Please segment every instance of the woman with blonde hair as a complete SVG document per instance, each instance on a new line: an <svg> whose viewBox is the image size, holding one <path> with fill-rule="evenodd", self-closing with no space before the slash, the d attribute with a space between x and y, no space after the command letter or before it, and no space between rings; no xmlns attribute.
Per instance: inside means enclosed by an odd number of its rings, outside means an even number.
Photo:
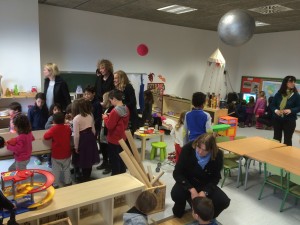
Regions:
<svg viewBox="0 0 300 225"><path fill-rule="evenodd" d="M134 89L127 75L124 71L120 70L116 72L114 74L114 84L116 89L122 91L123 93L123 103L129 108L130 116L129 123L129 127L133 135L137 128L137 109L136 105L137 103Z"/></svg>
<svg viewBox="0 0 300 225"><path fill-rule="evenodd" d="M54 63L48 63L44 65L43 73L45 77L44 88L44 93L46 96L46 104L48 108L52 105L57 103L61 106L63 111L65 111L66 107L71 103L71 98L69 93L69 89L67 84L59 75L59 71L58 66Z"/></svg>

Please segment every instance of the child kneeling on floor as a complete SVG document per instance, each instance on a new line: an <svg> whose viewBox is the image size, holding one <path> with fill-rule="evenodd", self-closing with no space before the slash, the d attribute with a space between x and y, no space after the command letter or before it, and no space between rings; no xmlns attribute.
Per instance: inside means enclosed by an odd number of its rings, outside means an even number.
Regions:
<svg viewBox="0 0 300 225"><path fill-rule="evenodd" d="M134 207L133 207L125 213L124 213L123 217L124 225L135 225L137 224L142 225L146 225L148 224L148 220L147 215L149 213L155 209L157 205L157 199L155 195L151 192L147 191L144 191L139 195L137 199Z"/></svg>
<svg viewBox="0 0 300 225"><path fill-rule="evenodd" d="M55 176L55 180L53 186L56 188L60 186L64 186L68 186L72 184L71 173L70 174L71 154L70 140L71 138L71 130L69 125L64 124L65 120L65 116L63 112L58 112L53 115L53 125L44 135L44 139L48 140L52 139L52 144L51 148L52 148L51 156L52 166L52 172ZM61 181L64 183L61 185Z"/></svg>
<svg viewBox="0 0 300 225"><path fill-rule="evenodd" d="M214 212L214 207L211 199L210 199L206 197L196 197L192 199L192 213L193 217L196 221L188 225L201 225L205 224L210 225L217 225L217 224L215 220L213 220Z"/></svg>

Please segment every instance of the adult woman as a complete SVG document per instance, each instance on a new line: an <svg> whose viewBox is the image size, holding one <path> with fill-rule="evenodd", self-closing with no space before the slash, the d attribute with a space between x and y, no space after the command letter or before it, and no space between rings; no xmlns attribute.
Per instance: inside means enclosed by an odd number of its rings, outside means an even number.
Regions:
<svg viewBox="0 0 300 225"><path fill-rule="evenodd" d="M71 100L68 87L65 81L58 75L59 73L58 66L54 63L48 63L44 66L43 73L45 77L44 88L44 92L46 96L46 104L49 109L52 104L57 103L61 105L63 111L65 111L66 107L71 103Z"/></svg>
<svg viewBox="0 0 300 225"><path fill-rule="evenodd" d="M128 108L130 113L129 126L130 129L133 134L136 131L137 127L137 110L136 106L137 102L136 100L135 91L127 75L124 71L120 70L114 73L114 82L115 88L123 92L123 102Z"/></svg>
<svg viewBox="0 0 300 225"><path fill-rule="evenodd" d="M190 142L183 146L181 154L173 172L173 176L176 182L172 189L171 194L172 199L175 203L173 209L173 215L179 218L183 216L187 200L190 204L192 198L199 196L206 196L212 200L215 209L214 218L216 218L223 210L229 206L230 200L227 196L217 185L221 177L221 170L223 166L223 151L218 150L214 136L211 134L205 133L196 138L193 142Z"/></svg>
<svg viewBox="0 0 300 225"><path fill-rule="evenodd" d="M103 102L103 94L110 91L114 89L114 84L113 67L112 63L108 60L104 59L98 61L97 66L96 75L97 75L95 83L96 95L100 101L101 102Z"/></svg>
<svg viewBox="0 0 300 225"><path fill-rule="evenodd" d="M284 134L284 144L289 145L287 146L292 146L292 137L295 130L296 125L297 113L300 112L300 97L297 90L295 86L296 80L294 76L289 75L284 78L282 82L281 86L279 90L275 95L273 100L271 104L271 109L273 113L273 122L274 134L273 138L281 143L282 135L282 131Z"/></svg>

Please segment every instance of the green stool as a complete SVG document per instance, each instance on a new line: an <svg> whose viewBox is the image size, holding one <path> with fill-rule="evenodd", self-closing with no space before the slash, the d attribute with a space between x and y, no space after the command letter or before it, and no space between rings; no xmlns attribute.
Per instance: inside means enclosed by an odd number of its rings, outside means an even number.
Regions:
<svg viewBox="0 0 300 225"><path fill-rule="evenodd" d="M157 154L157 150L159 147L160 151L160 161L164 161L167 157L167 153L166 149L167 145L165 142L152 142L151 144L152 148L150 154L150 159L153 160Z"/></svg>

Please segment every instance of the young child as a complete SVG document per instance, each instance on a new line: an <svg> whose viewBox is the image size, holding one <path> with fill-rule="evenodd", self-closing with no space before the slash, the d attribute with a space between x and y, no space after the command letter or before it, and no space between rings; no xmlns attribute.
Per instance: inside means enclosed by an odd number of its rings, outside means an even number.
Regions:
<svg viewBox="0 0 300 225"><path fill-rule="evenodd" d="M124 213L123 217L124 225L135 225L137 224L142 225L146 225L148 224L148 220L147 215L149 213L156 208L157 204L157 199L155 195L151 192L147 191L144 191L139 195L137 199L134 207L133 207L125 213Z"/></svg>
<svg viewBox="0 0 300 225"><path fill-rule="evenodd" d="M9 132L13 133L17 133L16 132L14 128L13 120L15 116L20 115L22 111L22 107L20 103L16 102L12 102L9 106L9 110L10 120Z"/></svg>
<svg viewBox="0 0 300 225"><path fill-rule="evenodd" d="M44 130L45 128L46 123L48 119L48 110L46 104L45 105L46 98L45 94L40 92L41 93L37 93L35 97L35 105L29 108L28 113L28 117L33 131L34 130Z"/></svg>
<svg viewBox="0 0 300 225"><path fill-rule="evenodd" d="M193 217L196 221L188 225L205 225L203 224L212 225L217 225L217 223L213 220L214 212L214 207L212 202L209 198L205 197L196 197L192 199L192 213Z"/></svg>
<svg viewBox="0 0 300 225"><path fill-rule="evenodd" d="M103 158L103 162L101 165L97 166L97 169L100 170L104 169L103 173L104 175L107 174L111 173L111 164L109 158L108 150L107 135L107 126L106 128L103 120L102 122L102 126L100 132L100 148ZM103 101L102 105L104 110L105 108L104 114L109 114L114 107L111 103L108 97L109 93L110 92L107 92L103 94Z"/></svg>
<svg viewBox="0 0 300 225"><path fill-rule="evenodd" d="M262 124L265 128L265 129L270 130L272 130L273 129L272 124L273 114L272 110L270 106L271 105L274 98L275 97L271 96L268 99L268 105L266 109L265 113L257 118L257 121Z"/></svg>
<svg viewBox="0 0 300 225"><path fill-rule="evenodd" d="M92 114L92 107L91 103L82 98L81 99L75 100L72 104L73 127L74 137L74 149L75 153L73 154L72 161L75 168L81 168L82 172L82 177L78 179L81 182L85 182L90 180L91 170L92 172L92 166L99 163L100 161L96 139L95 133L94 120Z"/></svg>
<svg viewBox="0 0 300 225"><path fill-rule="evenodd" d="M45 103L46 99L46 95L45 94L40 92L41 93L37 93L35 97L35 105L29 108L28 113L29 122L30 122L32 130L44 130L45 128L46 123L48 119L49 114L48 113L48 109ZM36 165L41 165L43 160L42 156L38 156L36 160L34 161Z"/></svg>
<svg viewBox="0 0 300 225"><path fill-rule="evenodd" d="M56 187L68 186L72 184L70 169L71 159L71 151L70 144L71 134L71 130L69 126L64 124L65 118L64 114L61 112L57 112L53 114L53 125L44 135L44 139L48 140L51 139L52 141L52 151L51 156L52 160L52 171L55 177L55 180L53 186ZM62 185L61 182L59 182L62 181Z"/></svg>
<svg viewBox="0 0 300 225"><path fill-rule="evenodd" d="M181 152L181 148L183 147L183 140L185 135L184 130L184 121L186 113L185 111L181 113L177 123L172 129L170 134L171 134L174 139L175 151L175 162L177 163L179 156Z"/></svg>
<svg viewBox="0 0 300 225"><path fill-rule="evenodd" d="M206 102L206 96L204 93L200 92L194 92L192 98L192 103L193 107L192 111L187 112L185 118L184 124L185 136L184 140L183 145L189 142L194 140L199 136L209 131L211 131L211 118L210 114L204 111L203 111L205 100Z"/></svg>
<svg viewBox="0 0 300 225"><path fill-rule="evenodd" d="M49 117L45 125L45 129L47 129L47 130L51 128L53 124L53 115L58 112L62 112L62 109L60 105L61 104L55 103L51 105L49 111Z"/></svg>
<svg viewBox="0 0 300 225"><path fill-rule="evenodd" d="M246 117L245 124L249 126L247 127L252 127L253 116L254 114L255 100L253 96L250 96L249 101L246 106Z"/></svg>
<svg viewBox="0 0 300 225"><path fill-rule="evenodd" d="M94 118L94 125L95 127L97 140L99 140L99 136L101 128L102 116L103 111L102 110L102 106L96 96L95 88L92 86L88 85L84 90L84 98L88 101L90 101L93 107L92 113Z"/></svg>
<svg viewBox="0 0 300 225"><path fill-rule="evenodd" d="M240 104L237 105L236 111L236 115L238 118L238 123L240 128L244 128L245 126L245 122L247 117L246 110L246 100L242 99L240 103Z"/></svg>
<svg viewBox="0 0 300 225"><path fill-rule="evenodd" d="M256 102L254 109L254 113L256 118L256 129L261 129L263 128L263 124L258 121L257 118L263 115L264 115L266 108L267 103L266 100L265 93L264 91L260 91L259 96L259 97Z"/></svg>
<svg viewBox="0 0 300 225"><path fill-rule="evenodd" d="M58 112L62 112L62 109L60 105L61 104L55 103L50 106L49 115L49 117L46 123L45 128L47 130L51 128L54 124L53 123L53 115ZM48 167L51 168L52 168L51 153L49 154L47 154L48 162Z"/></svg>
<svg viewBox="0 0 300 225"><path fill-rule="evenodd" d="M122 101L123 95L122 91L116 89L109 92L109 98L114 108L109 114L103 114L102 118L108 130L107 139L109 148L108 150L109 154L109 158L112 166L112 175L121 174L126 172L126 167L119 155L120 152L123 151L121 146L119 144L120 139L126 140L125 130L127 129L129 121L129 109L124 105Z"/></svg>
<svg viewBox="0 0 300 225"><path fill-rule="evenodd" d="M29 121L26 115L21 114L21 115L16 116L13 121L15 127L16 133L19 135L15 138L11 139L7 141L7 149L13 152L14 158L15 159L14 163L10 166L8 170L10 171L17 170L25 170L30 160L30 158L32 151L32 143L35 139L33 135L32 136L31 127Z"/></svg>

